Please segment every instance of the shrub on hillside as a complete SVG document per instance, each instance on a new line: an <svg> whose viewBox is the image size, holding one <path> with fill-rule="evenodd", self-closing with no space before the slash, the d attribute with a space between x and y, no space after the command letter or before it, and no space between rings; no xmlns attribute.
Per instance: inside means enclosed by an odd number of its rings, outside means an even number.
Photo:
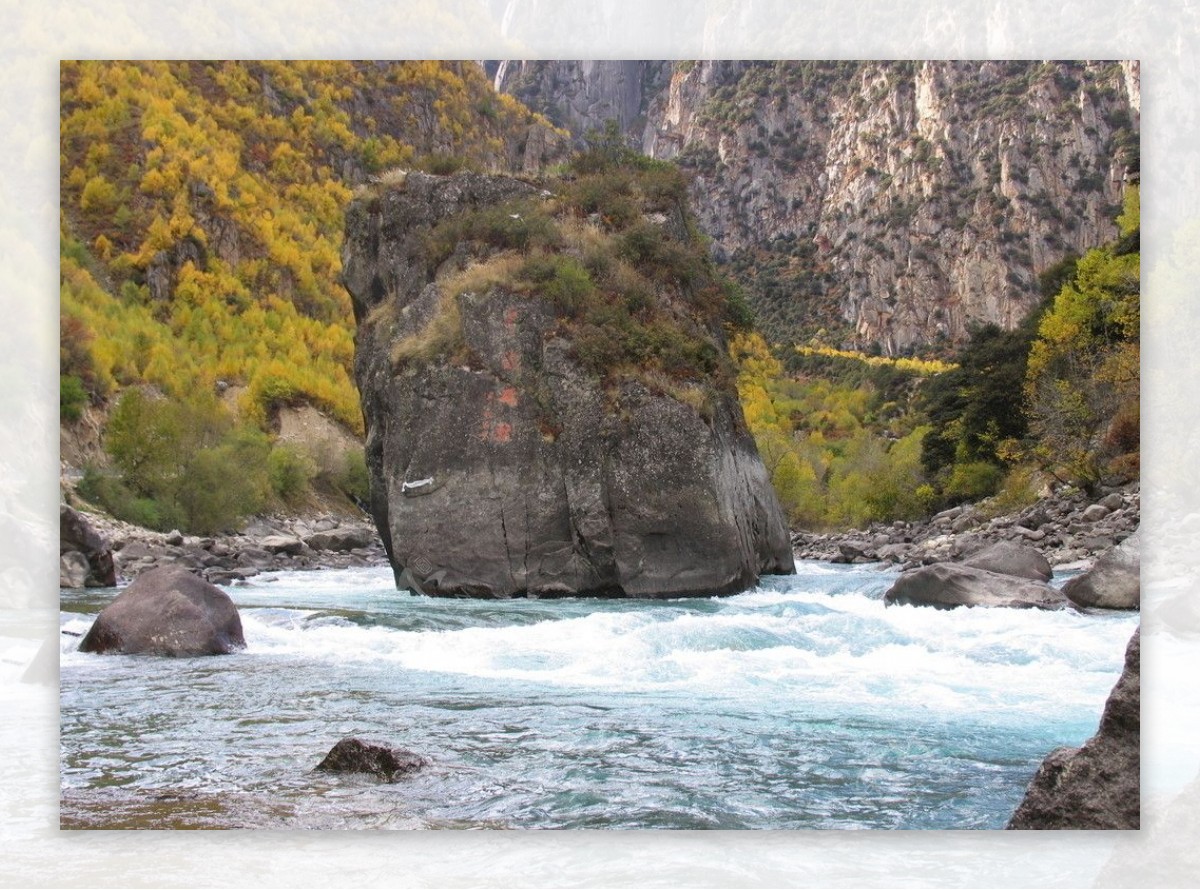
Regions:
<svg viewBox="0 0 1200 890"><path fill-rule="evenodd" d="M316 465L306 453L286 444L280 444L272 448L267 458L268 476L272 491L287 504L296 504L310 491L311 482L317 471Z"/></svg>

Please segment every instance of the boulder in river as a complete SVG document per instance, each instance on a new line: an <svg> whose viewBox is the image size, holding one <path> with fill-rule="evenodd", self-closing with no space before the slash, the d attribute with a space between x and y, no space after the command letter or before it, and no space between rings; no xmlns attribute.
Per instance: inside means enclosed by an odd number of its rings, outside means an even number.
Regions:
<svg viewBox="0 0 1200 890"><path fill-rule="evenodd" d="M1040 551L1032 547L1007 541L1000 541L985 547L962 560L961 565L983 569L991 572L1038 581L1048 582L1052 575L1052 567Z"/></svg>
<svg viewBox="0 0 1200 890"><path fill-rule="evenodd" d="M1055 609L1063 607L1068 602L1062 593L1045 583L954 563L938 563L904 572L886 593L884 599L886 605L918 605L946 609L964 606Z"/></svg>
<svg viewBox="0 0 1200 890"><path fill-rule="evenodd" d="M60 587L72 588L116 586L116 574L112 551L108 541L88 523L84 516L64 503L60 508Z"/></svg>
<svg viewBox="0 0 1200 890"><path fill-rule="evenodd" d="M1038 770L1006 828L1013 829L1139 829L1140 823L1140 627L1127 646L1123 671L1107 700L1097 733L1080 748L1061 747L1049 754Z"/></svg>
<svg viewBox="0 0 1200 890"><path fill-rule="evenodd" d="M428 764L428 760L413 752L376 742L371 742L355 737L346 737L339 741L315 769L322 771L345 773L365 773L375 775L387 782L393 782L420 769Z"/></svg>
<svg viewBox="0 0 1200 890"><path fill-rule="evenodd" d="M1064 593L1075 605L1107 609L1135 610L1140 608L1140 562L1139 547L1140 535L1135 533L1099 557L1091 569L1069 580L1063 587Z"/></svg>
<svg viewBox="0 0 1200 890"><path fill-rule="evenodd" d="M167 566L149 570L140 575L102 611L80 643L79 650L85 652L152 655L181 657L227 654L246 646L237 608L227 594L208 582L179 567Z"/></svg>
<svg viewBox="0 0 1200 890"><path fill-rule="evenodd" d="M355 372L367 428L366 452L373 515L400 586L431 595L493 598L575 596L673 597L730 594L746 590L763 574L793 573L794 563L783 513L743 416L724 342L721 288L693 236L681 199L666 199L625 231L611 232L522 180L468 173L445 177L413 172L402 183L355 200L347 210L342 272L357 320ZM554 247L534 253L521 246L536 235ZM586 269L576 257L585 248L600 258Z"/></svg>

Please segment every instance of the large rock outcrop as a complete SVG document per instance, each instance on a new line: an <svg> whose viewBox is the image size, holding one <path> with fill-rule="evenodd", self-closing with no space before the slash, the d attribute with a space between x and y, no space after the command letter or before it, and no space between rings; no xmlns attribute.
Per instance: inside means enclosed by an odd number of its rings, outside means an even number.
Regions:
<svg viewBox="0 0 1200 890"><path fill-rule="evenodd" d="M1123 672L1108 698L1097 733L1080 748L1063 747L1051 752L1043 762L1008 825L1007 829L1138 829L1140 825L1140 627L1127 647Z"/></svg>
<svg viewBox="0 0 1200 890"><path fill-rule="evenodd" d="M484 212L492 225L531 220L550 193L515 179L468 174L445 177L410 173L403 184L358 200L348 209L342 273L357 315L356 372L366 423L372 510L400 585L432 595L494 597L570 595L668 597L726 594L745 590L762 574L795 571L784 519L739 407L732 380L668 379L659 371L598 361L595 353L622 347L619 325L568 319L550 289L583 274L565 250L568 272L541 288L485 281L462 286L463 277L522 260L518 251L497 249L472 236L456 241L448 258L430 257L430 239L455 220ZM724 361L721 327L698 314L693 299L654 270L660 292L642 296L637 318L653 315L644 325L619 306L599 303L591 317L614 312L652 348L677 336L718 363ZM673 257L688 234L682 207L670 207L614 236L598 216L567 221L591 247L610 235L631 251L639 244L657 243Z"/></svg>
<svg viewBox="0 0 1200 890"><path fill-rule="evenodd" d="M142 573L102 611L80 643L79 650L98 654L109 653L182 657L227 654L246 647L238 611L230 597L214 585L180 567L161 567Z"/></svg>

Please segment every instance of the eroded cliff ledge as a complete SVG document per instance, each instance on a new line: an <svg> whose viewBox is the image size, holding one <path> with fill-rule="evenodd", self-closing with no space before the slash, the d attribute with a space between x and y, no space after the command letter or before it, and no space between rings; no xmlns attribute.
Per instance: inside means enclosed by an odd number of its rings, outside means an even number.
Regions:
<svg viewBox="0 0 1200 890"><path fill-rule="evenodd" d="M400 586L439 596L575 596L679 597L735 593L752 585L760 574L794 572L785 522L741 413L724 347L725 292L712 276L682 202L683 186L660 168L645 182L612 171L551 186L559 195L519 180L467 173L444 177L413 173L358 197L348 210L342 266L357 318L356 373L366 421L372 509Z"/></svg>

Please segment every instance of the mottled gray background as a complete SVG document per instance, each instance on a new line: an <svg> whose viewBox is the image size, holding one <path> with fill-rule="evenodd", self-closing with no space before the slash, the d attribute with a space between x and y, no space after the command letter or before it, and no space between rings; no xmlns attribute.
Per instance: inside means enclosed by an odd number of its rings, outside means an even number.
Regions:
<svg viewBox="0 0 1200 890"><path fill-rule="evenodd" d="M1200 277L1200 133L1197 128L1200 13L1192 0L1070 0L1054 3L1025 0L817 0L709 0L687 4L664 0L433 0L381 3L358 0L219 0L205 4L165 0L50 0L22 5L6 0L0 41L0 370L0 885L51 886L805 886L1192 886L1200 870L1200 696L1195 678L1200 621L1196 586L1200 516L1195 284ZM59 58L1135 58L1143 60L1144 456L1143 831L1139 833L868 832L652 833L90 833L57 831L56 386L57 82Z"/></svg>

